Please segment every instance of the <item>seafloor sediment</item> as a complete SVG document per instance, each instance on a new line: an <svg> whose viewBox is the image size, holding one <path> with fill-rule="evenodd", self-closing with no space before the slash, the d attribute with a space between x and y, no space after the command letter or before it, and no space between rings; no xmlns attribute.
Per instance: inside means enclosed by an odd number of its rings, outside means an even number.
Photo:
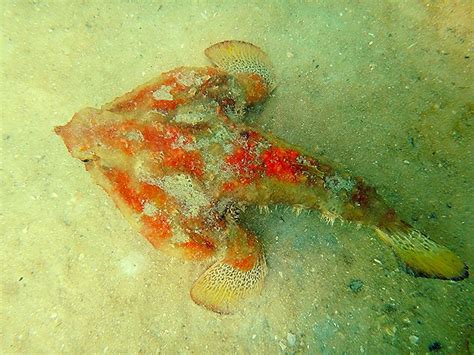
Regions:
<svg viewBox="0 0 474 355"><path fill-rule="evenodd" d="M439 350L449 353L472 353L472 281L454 282L416 278L404 273L391 251L363 229L348 225L326 226L315 212L298 215L279 206L266 215L250 209L243 215L246 225L260 233L265 246L269 270L263 294L235 316L220 316L196 306L189 298L189 287L206 266L163 256L131 229L101 189L94 184L80 163L70 158L60 139L51 131L85 106L97 107L162 72L178 66L207 64L202 49L224 39L242 39L261 46L274 61L279 80L277 89L253 122L279 137L348 166L357 175L365 176L405 219L469 261L474 260L472 236L473 161L472 98L472 5L468 2L435 3L398 1L357 3L346 1L300 4L289 2L173 2L109 2L3 1L1 60L2 172L0 272L1 288L1 352L83 352L344 353L362 352L419 353Z"/></svg>

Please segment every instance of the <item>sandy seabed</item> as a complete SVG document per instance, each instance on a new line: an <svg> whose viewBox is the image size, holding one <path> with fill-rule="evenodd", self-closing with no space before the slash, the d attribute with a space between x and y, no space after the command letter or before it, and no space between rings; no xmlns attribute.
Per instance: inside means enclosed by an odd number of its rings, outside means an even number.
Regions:
<svg viewBox="0 0 474 355"><path fill-rule="evenodd" d="M206 65L203 49L224 39L243 39L262 47L274 61L280 84L254 123L292 143L346 165L354 174L364 176L408 221L460 255L473 267L474 137L472 71L473 49L472 1L392 1L176 1L2 1L1 87L1 217L0 276L1 284L0 353L327 353L422 353L439 350L445 353L473 353L473 279L455 282L415 278L403 272L391 251L365 230L349 225L326 226L315 211L297 215L279 206L266 215L251 210L242 218L263 238L270 270L261 296L235 315L221 316L194 305L189 296L190 286L207 265L170 258L155 250L129 226L103 191L93 183L80 162L71 158L53 128L68 121L73 114L85 106L98 107L160 73L181 65Z"/></svg>

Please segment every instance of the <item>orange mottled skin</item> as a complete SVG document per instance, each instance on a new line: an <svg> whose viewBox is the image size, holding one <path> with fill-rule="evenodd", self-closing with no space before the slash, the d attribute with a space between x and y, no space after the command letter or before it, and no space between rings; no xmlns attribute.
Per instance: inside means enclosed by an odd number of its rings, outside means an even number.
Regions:
<svg viewBox="0 0 474 355"><path fill-rule="evenodd" d="M209 257L228 243L225 233L227 208L218 203L225 197L234 208L250 203L266 204L284 202L294 202L314 208L337 195L353 206L347 214L359 219L357 209L370 208L371 200L362 188L336 193L325 187L325 177L334 173L333 169L296 149L244 125L227 115L234 103L244 101L249 106L268 94L261 78L255 74L233 80L224 72L214 68L179 68L167 73L106 105L100 110L87 109L75 115L71 122L56 130L63 137L71 153L86 162L88 169L95 172L99 182L114 199L125 214L141 225L140 231L154 246L181 252L186 257L194 259ZM193 197L181 198L178 190L187 186L175 186L166 178L181 173L207 200L192 217L194 226L199 219L199 226L193 230L186 228L191 218L188 209ZM198 108L203 112L204 120L180 121L180 113L191 114ZM236 259L235 267L247 269L254 259L248 255ZM163 100L154 93L164 87L169 88L170 100Z"/></svg>
<svg viewBox="0 0 474 355"><path fill-rule="evenodd" d="M239 226L235 228L236 211L248 204L266 205L280 203L319 210L330 222L336 217L377 228L383 231L409 231L411 227L400 219L392 209L360 178L351 178L345 171L306 154L300 150L242 123L239 111L263 101L269 93L263 79L256 74L239 74L234 77L217 68L179 68L166 73L104 106L100 110L88 108L81 111L65 126L56 128L56 132L62 136L71 154L84 162L98 184L104 188L131 223L156 247L189 259L200 260L211 258L226 250L224 262L241 271L248 271L262 259L261 247L254 235Z"/></svg>
<svg viewBox="0 0 474 355"><path fill-rule="evenodd" d="M427 236L402 220L363 179L351 177L346 171L324 161L310 156L296 148L244 123L244 115L248 109L264 102L276 85L272 65L265 53L252 44L240 41L224 41L207 48L205 54L219 68L178 68L161 75L99 109L87 108L77 113L67 125L56 128L71 154L82 161L95 180L111 197L132 226L156 248L192 260L216 260L196 281L189 294L196 303L216 312L230 313L246 298L260 291L267 270L262 245L254 234L241 226L238 220L239 210L248 205L266 206L281 203L300 208L317 209L326 221L332 223L338 218L370 227L409 267L420 275L446 279L459 280L468 277L467 267L462 260L448 249L433 242Z"/></svg>

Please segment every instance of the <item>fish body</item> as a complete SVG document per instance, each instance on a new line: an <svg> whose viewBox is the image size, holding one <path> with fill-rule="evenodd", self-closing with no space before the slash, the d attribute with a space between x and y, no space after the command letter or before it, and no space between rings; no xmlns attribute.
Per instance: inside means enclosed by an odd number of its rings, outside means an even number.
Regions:
<svg viewBox="0 0 474 355"><path fill-rule="evenodd" d="M243 118L248 107L262 104L276 86L272 66L266 54L253 44L237 41L225 41L208 48L206 54L216 66L200 68L183 67L164 73L147 83L105 105L100 109L86 108L75 114L70 122L56 130L73 156L83 161L86 168L111 197L130 223L157 248L171 254L194 260L211 260L215 261L194 284L190 294L195 302L217 312L232 313L250 296L260 292L267 269L262 246L256 235L239 224L239 211L247 205L269 206L276 203L320 211L322 218L331 223L338 219L349 221L372 229L415 272L424 276L451 279L467 278L467 268L459 258L446 248L433 242L421 232L402 220L363 179L351 177L348 173L323 159L305 154L302 150L244 123Z"/></svg>

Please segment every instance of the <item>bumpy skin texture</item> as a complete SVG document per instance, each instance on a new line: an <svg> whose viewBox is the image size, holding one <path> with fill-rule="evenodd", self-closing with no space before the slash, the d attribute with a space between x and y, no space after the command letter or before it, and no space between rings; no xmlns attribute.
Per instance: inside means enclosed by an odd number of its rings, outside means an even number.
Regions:
<svg viewBox="0 0 474 355"><path fill-rule="evenodd" d="M239 209L248 204L266 205L278 203L319 210L328 223L338 218L371 227L414 270L426 276L456 279L468 276L464 264L447 249L438 245L400 219L362 179L350 177L347 173L331 164L304 154L301 150L242 123L241 117L249 106L263 102L270 91L261 77L254 73L230 73L214 67L194 68L182 67L166 73L98 109L86 108L77 113L67 125L56 128L71 154L82 161L97 183L105 189L130 223L156 247L175 255L197 260L215 258L219 260L197 282L191 294L195 301L215 311L231 313L241 300L260 290L266 270L262 247L253 234L236 224Z"/></svg>
<svg viewBox="0 0 474 355"><path fill-rule="evenodd" d="M328 217L341 215L344 208L347 219L356 219L360 202L367 211L370 190L363 184L337 173L332 167L302 153L297 149L231 119L237 101L245 102L245 96L234 78L213 68L180 68L168 73L105 106L102 110L85 109L74 116L70 123L58 129L73 156L85 162L87 168L146 237L157 247L172 246L171 250L189 249L189 256L197 258L209 255L225 241L222 231L226 224L226 213L247 204L266 205L276 203L284 203L322 210ZM373 220L382 217L387 208L375 200ZM368 213L359 213L367 218ZM347 203L351 208L343 207Z"/></svg>

